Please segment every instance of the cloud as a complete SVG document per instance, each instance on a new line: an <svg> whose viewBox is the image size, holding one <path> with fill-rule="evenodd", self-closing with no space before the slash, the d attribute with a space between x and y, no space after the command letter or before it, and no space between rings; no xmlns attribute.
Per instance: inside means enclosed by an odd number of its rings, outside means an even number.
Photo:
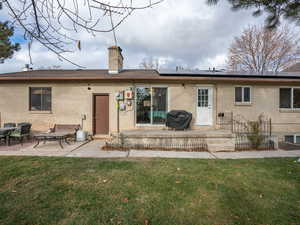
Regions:
<svg viewBox="0 0 300 225"><path fill-rule="evenodd" d="M174 68L178 66L193 68L207 69L209 67L220 67L224 68L227 50L234 36L239 35L248 24L263 23L263 18L253 18L250 11L246 11L232 12L229 5L225 1L221 1L217 6L210 6L206 5L206 0L187 0L183 1L173 0L165 0L163 3L150 9L134 12L116 31L118 44L122 47L125 60L125 67L130 68L138 68L142 59L148 56L157 58L162 62L163 67ZM99 33L94 37L83 31L76 34L72 34L74 38L82 41L82 51L76 50L73 54L69 53L64 56L88 68L107 68L107 48L114 43L112 33ZM66 62L60 62L53 52L48 51L37 43L34 43L31 53L34 65L33 68L45 67L56 65L62 68L77 68ZM23 42L21 50L14 55L12 59L6 60L5 64L0 64L0 73L7 72L20 71L24 64L29 63L27 44Z"/></svg>
<svg viewBox="0 0 300 225"><path fill-rule="evenodd" d="M138 53L138 54L151 55L157 57L173 58L173 62L168 66L173 66L177 63L183 63L185 67L192 67L205 68L215 62L211 61L215 59L216 66L225 64L225 62L221 62L218 56L226 54L228 48L234 36L237 36L246 25L256 23L261 23L263 19L256 19L251 16L251 12L247 11L239 12L232 12L229 5L224 3L214 7L207 6L204 1L200 1L184 1L183 5L174 1L170 1L167 6L159 8L156 13L150 13L153 15L141 17L138 21L133 17L126 21L126 26L122 26L119 36L124 38L123 46L130 46L131 54ZM145 30L139 29L141 22L147 29ZM130 24L133 26L128 26Z"/></svg>

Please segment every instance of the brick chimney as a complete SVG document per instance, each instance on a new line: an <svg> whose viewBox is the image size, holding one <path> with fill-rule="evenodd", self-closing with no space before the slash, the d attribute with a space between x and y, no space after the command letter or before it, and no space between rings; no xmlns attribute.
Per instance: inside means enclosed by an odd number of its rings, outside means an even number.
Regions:
<svg viewBox="0 0 300 225"><path fill-rule="evenodd" d="M118 46L112 46L108 48L108 57L109 65L108 70L109 74L118 74L123 68L123 62L122 49Z"/></svg>

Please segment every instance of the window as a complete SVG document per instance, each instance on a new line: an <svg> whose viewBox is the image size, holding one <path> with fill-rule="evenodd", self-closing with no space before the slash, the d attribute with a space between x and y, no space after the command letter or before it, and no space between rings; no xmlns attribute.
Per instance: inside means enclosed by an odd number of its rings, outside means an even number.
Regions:
<svg viewBox="0 0 300 225"><path fill-rule="evenodd" d="M293 108L300 108L300 88L293 88Z"/></svg>
<svg viewBox="0 0 300 225"><path fill-rule="evenodd" d="M287 135L284 137L285 141L285 142L292 143L294 143L294 136L292 135Z"/></svg>
<svg viewBox="0 0 300 225"><path fill-rule="evenodd" d="M250 87L235 87L235 102L238 103L247 103L247 104L251 103L251 92Z"/></svg>
<svg viewBox="0 0 300 225"><path fill-rule="evenodd" d="M280 88L280 108L287 109L300 109L300 88Z"/></svg>
<svg viewBox="0 0 300 225"><path fill-rule="evenodd" d="M30 105L29 107L30 111L51 111L51 88L37 87L32 87L29 89L30 95L29 103Z"/></svg>
<svg viewBox="0 0 300 225"><path fill-rule="evenodd" d="M300 144L300 136L296 135L295 136L295 143Z"/></svg>
<svg viewBox="0 0 300 225"><path fill-rule="evenodd" d="M288 135L284 136L284 138L285 142L297 144L300 144L300 136L298 135Z"/></svg>
<svg viewBox="0 0 300 225"><path fill-rule="evenodd" d="M280 108L291 108L291 88L280 88Z"/></svg>
<svg viewBox="0 0 300 225"><path fill-rule="evenodd" d="M199 87L198 92L198 107L208 107L209 98L208 95L208 89L201 88L201 90Z"/></svg>

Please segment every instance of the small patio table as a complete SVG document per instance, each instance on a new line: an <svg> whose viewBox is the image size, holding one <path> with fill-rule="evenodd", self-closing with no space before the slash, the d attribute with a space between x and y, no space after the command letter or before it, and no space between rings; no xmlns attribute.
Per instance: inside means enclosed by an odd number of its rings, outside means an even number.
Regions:
<svg viewBox="0 0 300 225"><path fill-rule="evenodd" d="M32 148L36 148L39 145L40 141L43 141L45 145L46 141L58 141L61 148L63 148L62 142L64 141L66 143L70 145L70 144L67 140L67 139L70 135L70 133L68 132L54 132L50 133L42 133L34 135L34 137L37 141L37 144Z"/></svg>
<svg viewBox="0 0 300 225"><path fill-rule="evenodd" d="M17 128L15 127L7 127L5 128L0 128L0 135L2 135L2 134L7 132L8 131L12 132L13 131ZM6 135L6 144L9 145L9 135L10 134Z"/></svg>

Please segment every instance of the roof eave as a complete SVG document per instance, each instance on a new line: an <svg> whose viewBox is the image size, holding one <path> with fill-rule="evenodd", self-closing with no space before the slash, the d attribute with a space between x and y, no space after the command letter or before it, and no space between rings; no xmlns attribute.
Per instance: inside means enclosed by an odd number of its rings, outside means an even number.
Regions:
<svg viewBox="0 0 300 225"><path fill-rule="evenodd" d="M112 77L0 77L0 81L130 81L134 80L139 81L143 80L144 81L166 81L189 82L203 81L214 82L246 82L267 83L285 83L296 82L300 83L300 79L292 78L252 78L246 77L248 78L226 77L179 77L175 76L157 77L116 77L110 76Z"/></svg>

